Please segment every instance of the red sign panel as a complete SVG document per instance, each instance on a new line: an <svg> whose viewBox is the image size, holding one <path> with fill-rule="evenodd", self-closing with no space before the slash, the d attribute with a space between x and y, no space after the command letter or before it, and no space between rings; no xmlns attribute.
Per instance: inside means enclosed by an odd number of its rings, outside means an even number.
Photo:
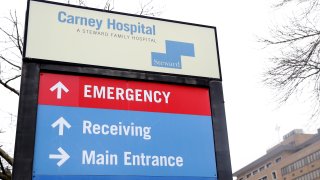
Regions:
<svg viewBox="0 0 320 180"><path fill-rule="evenodd" d="M124 110L130 110L156 112L202 115L211 115L210 108L209 94L208 89L195 87L163 84L159 83L141 82L127 80L111 79L92 77L65 75L45 73L41 73L39 91L39 104L66 106L84 107L91 108L102 108Z"/></svg>

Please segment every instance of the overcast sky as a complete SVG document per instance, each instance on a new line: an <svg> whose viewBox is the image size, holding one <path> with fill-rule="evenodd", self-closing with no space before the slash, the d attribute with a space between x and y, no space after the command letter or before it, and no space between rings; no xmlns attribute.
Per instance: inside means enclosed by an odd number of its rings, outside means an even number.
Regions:
<svg viewBox="0 0 320 180"><path fill-rule="evenodd" d="M257 43L257 36L267 36L271 25L284 20L289 13L280 13L271 7L273 3L269 1L243 0L220 1L204 0L196 1L174 0L154 0L155 6L159 8L162 12L160 18L176 20L213 26L217 27L220 56L222 69L223 85L230 146L233 172L265 154L266 150L274 145L281 140L283 135L296 128L301 128L310 133L314 133L319 126L319 122L314 122L310 123L309 119L308 110L309 104L306 102L303 103L294 98L287 104L279 108L274 101L274 93L261 82L263 72L268 66L268 57L270 57L270 53L263 49L261 44ZM0 144L4 144L6 149L13 153L13 142L15 130L14 122L17 112L18 97L12 93L5 90L1 86L0 91L0 130L4 130L7 132L0 135ZM0 17L7 16L10 9L17 9L20 18L24 17L26 2L19 0L2 0L0 3ZM133 13L137 11L139 7L139 1L115 0L115 10ZM99 7L103 6L102 0L90 1L93 7ZM1 26L3 26L3 19L0 19ZM281 127L276 132L276 126Z"/></svg>

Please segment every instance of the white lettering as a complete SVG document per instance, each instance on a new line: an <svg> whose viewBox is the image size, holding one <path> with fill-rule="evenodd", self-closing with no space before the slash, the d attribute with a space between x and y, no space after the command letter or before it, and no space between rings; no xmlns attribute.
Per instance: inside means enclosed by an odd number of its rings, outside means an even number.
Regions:
<svg viewBox="0 0 320 180"><path fill-rule="evenodd" d="M140 137L144 139L144 140L148 140L152 139L151 132L151 127L135 125L136 124L132 123L126 125L121 122L118 122L118 124L112 124L110 125L106 124L102 124L92 123L91 121L85 120L83 122L83 126L82 133L91 135L92 134L98 135L100 134L105 135L120 136L124 135L125 136Z"/></svg>
<svg viewBox="0 0 320 180"><path fill-rule="evenodd" d="M128 165L127 166L132 164L128 161L130 161L130 157L129 157L131 154L131 152L124 152L124 165Z"/></svg>
<svg viewBox="0 0 320 180"><path fill-rule="evenodd" d="M144 102L152 102L153 98L152 100L152 91L150 90L151 91L144 90Z"/></svg>
<svg viewBox="0 0 320 180"><path fill-rule="evenodd" d="M118 165L118 158L117 154L109 154L109 152L107 149L103 155L103 153L99 154L95 154L97 153L93 150L88 154L88 152L87 150L83 150L82 153L82 164L85 165Z"/></svg>
<svg viewBox="0 0 320 180"><path fill-rule="evenodd" d="M134 101L133 90L131 89L127 89L126 92L126 99L129 101Z"/></svg>
<svg viewBox="0 0 320 180"><path fill-rule="evenodd" d="M91 92L90 88L91 90L92 86L90 85L84 85L84 97L87 98L91 98L92 96L92 95L87 94Z"/></svg>
<svg viewBox="0 0 320 180"><path fill-rule="evenodd" d="M110 99L115 99L112 95L114 94L113 89L114 91L114 87L108 87L107 90L107 98Z"/></svg>
<svg viewBox="0 0 320 180"><path fill-rule="evenodd" d="M135 101L137 101L141 102L142 101L141 97L142 95L141 94L142 90L140 89L136 89L135 92Z"/></svg>
<svg viewBox="0 0 320 180"><path fill-rule="evenodd" d="M161 103L162 99L157 96L160 96L162 94L158 91L155 91L154 94L154 101L157 103Z"/></svg>
<svg viewBox="0 0 320 180"><path fill-rule="evenodd" d="M163 91L162 92L162 93L165 99L165 103L168 104L169 100L169 95L170 97L171 92L167 92L167 93Z"/></svg>
<svg viewBox="0 0 320 180"><path fill-rule="evenodd" d="M116 100L124 100L123 93L124 95L124 90L121 88L116 88Z"/></svg>
<svg viewBox="0 0 320 180"><path fill-rule="evenodd" d="M108 87L104 86L88 85L84 85L84 98L93 98L111 100L132 101L141 102L152 103L154 102L158 104L161 103L169 104L170 99L171 95L171 92L167 91L150 90L134 89L129 88L125 89L118 87L111 87L113 86Z"/></svg>
<svg viewBox="0 0 320 180"><path fill-rule="evenodd" d="M109 134L109 130L108 132L109 126L105 124L101 126L101 130L102 134L107 135Z"/></svg>
<svg viewBox="0 0 320 180"><path fill-rule="evenodd" d="M88 134L92 134L91 130L90 129L92 125L90 121L83 121L83 134L87 134L88 131Z"/></svg>
<svg viewBox="0 0 320 180"><path fill-rule="evenodd" d="M93 130L92 128L94 134L100 134L100 126L98 124L94 124L93 126Z"/></svg>
<svg viewBox="0 0 320 180"><path fill-rule="evenodd" d="M84 150L82 152L82 164L95 164L95 151L91 151L89 157L87 152L88 151Z"/></svg>
<svg viewBox="0 0 320 180"><path fill-rule="evenodd" d="M183 165L183 158L179 156L176 158L176 163L178 167L182 167Z"/></svg>
<svg viewBox="0 0 320 180"><path fill-rule="evenodd" d="M118 133L118 127L115 125L111 125L110 128L110 134L113 135L117 135Z"/></svg>
<svg viewBox="0 0 320 180"><path fill-rule="evenodd" d="M101 98L105 99L105 87L101 86L103 87L100 87L100 90L98 86L94 86L94 93L93 97L96 98Z"/></svg>
<svg viewBox="0 0 320 180"><path fill-rule="evenodd" d="M160 166L164 167L168 166L173 167L177 166L178 167L182 167L183 165L183 158L180 156L174 157L176 156L164 156L150 155L146 155L143 153L137 154L133 154L130 152L124 152L124 165L127 166L156 166L156 167Z"/></svg>

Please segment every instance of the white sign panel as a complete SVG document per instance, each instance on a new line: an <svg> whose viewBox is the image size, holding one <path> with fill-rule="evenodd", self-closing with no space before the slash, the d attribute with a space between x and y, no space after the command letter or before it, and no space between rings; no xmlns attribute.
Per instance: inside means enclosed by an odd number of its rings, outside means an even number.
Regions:
<svg viewBox="0 0 320 180"><path fill-rule="evenodd" d="M149 18L145 18L73 7L64 5L34 1L30 1L27 35L27 39L25 57L46 60L75 63L136 70L166 73L204 77L220 79L219 63L216 44L215 29L211 27L185 24Z"/></svg>

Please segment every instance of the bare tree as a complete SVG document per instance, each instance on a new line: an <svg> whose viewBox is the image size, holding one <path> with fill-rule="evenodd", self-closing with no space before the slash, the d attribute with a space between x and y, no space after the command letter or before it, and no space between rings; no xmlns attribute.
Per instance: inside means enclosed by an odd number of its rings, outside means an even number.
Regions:
<svg viewBox="0 0 320 180"><path fill-rule="evenodd" d="M4 18L3 19L6 25L7 26L0 26L0 33L1 37L0 48L0 84L8 90L19 96L19 91L17 85L15 85L19 83L12 83L17 80L18 80L21 75L21 70L23 46L23 36L21 35L23 31L23 27L20 22L15 11L14 12L10 11L9 16ZM12 171L13 159L0 145L0 179L6 180L10 180L12 175L11 172Z"/></svg>
<svg viewBox="0 0 320 180"><path fill-rule="evenodd" d="M16 12L10 12L9 17L3 18L6 22L8 28L0 27L0 32L2 37L0 53L0 61L2 69L0 69L0 84L17 95L19 95L19 89L9 83L19 78L21 73L21 62L23 50L23 36L21 35L23 31L23 27L18 20Z"/></svg>
<svg viewBox="0 0 320 180"><path fill-rule="evenodd" d="M109 11L115 10L114 9L114 0L107 0L103 9Z"/></svg>
<svg viewBox="0 0 320 180"><path fill-rule="evenodd" d="M268 69L264 75L264 83L276 90L278 99L281 104L287 102L293 95L297 95L298 98L306 97L308 101L312 101L313 106L311 119L317 117L320 113L320 30L319 32L320 24L320 12L319 14L320 7L319 0L282 0L273 8L280 8L277 10L282 10L289 11L285 8L289 6L291 7L297 7L288 14L293 14L286 23L281 24L283 25L273 27L270 31L271 38L263 38L259 40L269 48L272 48L273 52L276 52L271 59L272 66Z"/></svg>
<svg viewBox="0 0 320 180"><path fill-rule="evenodd" d="M154 0L140 0L139 3L138 12L137 10L134 14L146 16L158 16L162 13L162 9L154 5ZM104 2L104 6L105 7L101 8L107 11L114 11L115 9L115 0L107 0ZM78 0L74 2L81 6L87 7L87 4L85 0ZM67 3L69 4L73 4L75 3L70 0L68 0Z"/></svg>
<svg viewBox="0 0 320 180"><path fill-rule="evenodd" d="M21 77L22 62L23 48L23 26L18 17L16 11L10 11L9 16L2 18L5 22L6 25L0 24L0 85L1 85L18 96L20 95L18 88L19 83L13 83ZM11 180L11 175L13 162L13 158L9 154L3 150L0 144L0 179L7 180ZM135 14L150 16L155 16L160 14L153 5L152 0L146 3L140 2L140 10ZM107 11L113 11L115 8L114 3L115 5L115 0L107 0L104 5L103 9ZM87 4L85 0L78 0L72 3L70 0L67 0L66 3L71 4L77 4L86 8Z"/></svg>
<svg viewBox="0 0 320 180"><path fill-rule="evenodd" d="M155 9L155 6L153 6L153 2L155 1L151 0L150 0L146 3L144 3L140 1L139 6L140 4L140 10L136 12L136 14L148 16L159 16L161 14L161 10L159 10Z"/></svg>

